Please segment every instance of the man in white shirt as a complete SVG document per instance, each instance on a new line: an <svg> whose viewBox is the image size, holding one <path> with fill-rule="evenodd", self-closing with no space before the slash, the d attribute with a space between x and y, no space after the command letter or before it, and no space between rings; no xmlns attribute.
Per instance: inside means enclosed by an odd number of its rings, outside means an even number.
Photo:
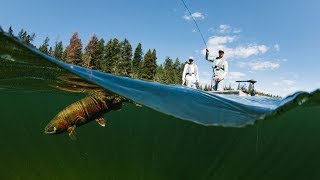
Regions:
<svg viewBox="0 0 320 180"><path fill-rule="evenodd" d="M189 57L189 62L186 64L185 64L182 76L182 84L183 86L186 82L186 86L189 87L196 89L196 84L199 83L198 68L196 64L194 64L194 59L193 57Z"/></svg>
<svg viewBox="0 0 320 180"><path fill-rule="evenodd" d="M209 51L210 50L206 49L206 60L213 62L212 65L213 70L212 83L212 90L217 91L223 91L224 89L224 80L228 72L228 63L224 57L224 53L223 49L218 51L219 55L220 56L213 59L209 59Z"/></svg>

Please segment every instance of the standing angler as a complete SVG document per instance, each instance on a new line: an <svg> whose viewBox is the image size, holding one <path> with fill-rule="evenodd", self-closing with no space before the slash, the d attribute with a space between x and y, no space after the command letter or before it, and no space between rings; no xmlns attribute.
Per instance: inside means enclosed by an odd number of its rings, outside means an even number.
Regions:
<svg viewBox="0 0 320 180"><path fill-rule="evenodd" d="M80 126L89 122L95 119L101 126L105 127L105 119L103 118L103 114L112 110L117 110L121 109L124 99L119 96L113 95L107 95L104 93L100 93L102 94L88 96L70 105L63 110L54 117L45 128L45 134L59 134L64 132L68 132L71 139L76 139L76 133L75 131L76 127Z"/></svg>
<svg viewBox="0 0 320 180"><path fill-rule="evenodd" d="M189 62L185 64L182 76L182 85L184 85L186 83L187 86L196 89L197 87L197 85L199 82L198 68L196 64L194 63L194 59L193 57L189 57Z"/></svg>
<svg viewBox="0 0 320 180"><path fill-rule="evenodd" d="M219 56L213 59L209 59L209 51L210 50L206 49L206 60L213 62L212 65L213 70L212 83L212 90L217 91L223 91L224 89L224 80L228 72L228 63L226 59L224 57L224 51L222 50L218 50Z"/></svg>

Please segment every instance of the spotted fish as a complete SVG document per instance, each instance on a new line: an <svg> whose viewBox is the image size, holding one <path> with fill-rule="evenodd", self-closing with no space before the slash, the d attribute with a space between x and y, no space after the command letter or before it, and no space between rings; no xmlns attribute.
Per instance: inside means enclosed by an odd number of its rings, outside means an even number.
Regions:
<svg viewBox="0 0 320 180"><path fill-rule="evenodd" d="M57 114L49 123L45 128L44 132L47 134L58 134L68 132L71 139L76 139L76 130L75 132L76 127L83 125L94 120L96 120L100 125L104 127L106 123L105 119L103 118L103 114L108 112L112 110L118 110L122 108L122 104L125 99L119 96L115 95L109 95L102 93L96 95L91 95L84 98L70 105Z"/></svg>

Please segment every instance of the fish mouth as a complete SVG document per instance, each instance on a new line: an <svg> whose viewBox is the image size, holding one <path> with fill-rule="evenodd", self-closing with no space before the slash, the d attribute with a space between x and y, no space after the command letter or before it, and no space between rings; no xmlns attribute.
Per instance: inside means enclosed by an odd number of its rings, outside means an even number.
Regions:
<svg viewBox="0 0 320 180"><path fill-rule="evenodd" d="M48 131L45 130L44 133L47 134L55 134L55 131L52 132Z"/></svg>
<svg viewBox="0 0 320 180"><path fill-rule="evenodd" d="M55 134L57 130L56 127L46 127L44 131L45 134Z"/></svg>

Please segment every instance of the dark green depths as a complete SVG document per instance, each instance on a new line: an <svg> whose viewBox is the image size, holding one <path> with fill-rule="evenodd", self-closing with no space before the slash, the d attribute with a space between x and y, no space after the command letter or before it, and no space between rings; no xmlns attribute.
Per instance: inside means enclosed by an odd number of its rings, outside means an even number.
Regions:
<svg viewBox="0 0 320 180"><path fill-rule="evenodd" d="M108 124L105 128L98 128L96 123L90 123L77 129L78 135L78 141L70 141L69 136L49 136L43 133L43 127L62 109L68 105L83 98L83 94L60 92L62 91L34 92L8 91L1 89L0 94L1 123L0 132L0 140L1 144L0 153L0 180L15 179L139 179L185 179L224 179L266 180L275 179L320 179L319 163L320 159L320 135L319 106L306 106L298 107L276 118L262 121L255 125L243 128L206 127L165 115L144 107L137 107L131 104L124 103L121 113L112 111L107 114Z"/></svg>

